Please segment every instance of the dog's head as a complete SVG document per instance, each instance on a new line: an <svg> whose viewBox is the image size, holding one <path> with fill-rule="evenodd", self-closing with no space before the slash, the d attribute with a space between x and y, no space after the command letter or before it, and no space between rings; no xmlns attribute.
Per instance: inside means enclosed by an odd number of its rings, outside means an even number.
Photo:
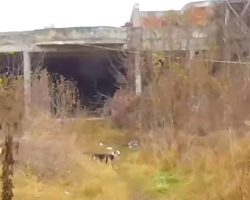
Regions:
<svg viewBox="0 0 250 200"><path fill-rule="evenodd" d="M115 150L117 151L112 152L113 155L117 157L117 156L121 156L119 155L121 154L119 150Z"/></svg>

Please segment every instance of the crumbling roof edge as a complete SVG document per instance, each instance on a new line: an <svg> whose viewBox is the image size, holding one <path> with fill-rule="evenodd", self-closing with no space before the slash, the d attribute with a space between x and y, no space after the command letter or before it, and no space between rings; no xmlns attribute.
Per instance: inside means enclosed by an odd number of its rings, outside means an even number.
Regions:
<svg viewBox="0 0 250 200"><path fill-rule="evenodd" d="M78 26L76 27L64 27L48 28L43 28L39 29L27 30L19 31L21 30L15 31L8 31L0 32L0 36L2 34L13 34L28 33L26 34L30 33L35 32L33 33L37 32L50 31L56 30L55 31L65 30L69 29L67 30L82 29L100 29L104 28L109 29L124 29L124 27L108 26Z"/></svg>

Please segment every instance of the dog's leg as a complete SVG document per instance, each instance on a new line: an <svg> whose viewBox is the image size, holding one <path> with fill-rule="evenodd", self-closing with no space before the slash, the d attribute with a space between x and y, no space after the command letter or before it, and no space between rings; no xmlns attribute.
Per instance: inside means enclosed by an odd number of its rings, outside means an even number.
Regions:
<svg viewBox="0 0 250 200"><path fill-rule="evenodd" d="M105 158L105 163L108 164L109 160L109 155L106 155Z"/></svg>

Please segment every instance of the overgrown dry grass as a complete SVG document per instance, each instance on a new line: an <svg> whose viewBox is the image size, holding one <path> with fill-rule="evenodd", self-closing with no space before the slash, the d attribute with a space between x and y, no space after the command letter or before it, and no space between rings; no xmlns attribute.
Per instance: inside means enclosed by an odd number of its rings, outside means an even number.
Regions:
<svg viewBox="0 0 250 200"><path fill-rule="evenodd" d="M143 140L141 149L137 151L132 151L123 146L124 142L129 139L128 135L110 127L104 122L91 122L91 125L83 119L76 122L54 123L50 134L43 131L41 124L30 130L29 142L22 143L18 158L20 159L16 166L14 181L15 190L14 191L15 199L122 199L212 199L248 199L249 169L249 137L247 132L244 136L239 137L235 131L230 132L224 131L216 133L203 137L180 134L177 139L182 147L181 151L173 145L168 147L162 138L158 140L148 138ZM105 165L91 161L90 152L106 151L96 144L100 141L120 149L122 157L116 162L117 170ZM29 152L25 152L23 148L33 149ZM67 131L74 130L74 137ZM171 130L163 130L171 135ZM49 120L43 125L47 126L48 122L53 123Z"/></svg>
<svg viewBox="0 0 250 200"><path fill-rule="evenodd" d="M197 63L191 72L174 62L171 68L163 69L162 76L158 77L149 84L141 98L134 97L132 93L125 91L119 91L111 104L111 119L91 120L83 116L72 119L64 118L60 120L51 117L47 112L43 112L36 106L36 112L32 112L29 118L19 118L22 113L22 106L16 97L17 91L1 90L1 97L7 101L1 101L1 119L8 115L8 120L22 120L22 130L18 136L20 144L19 154L15 155L14 188L14 199L66 199L73 200L88 199L145 200L157 199L188 200L202 199L217 200L236 200L249 199L249 188L250 178L249 173L250 143L249 136L250 132L249 113L249 80L241 77L241 83L237 78L217 77L211 76L208 72L208 66ZM110 146L121 151L121 156L115 163L117 170L108 165L95 162L91 160L91 153L107 151L105 146ZM139 139L141 144L139 150L132 150L128 148L127 144L130 139ZM10 107L8 105L10 96L13 100ZM105 143L104 147L98 146L99 142Z"/></svg>

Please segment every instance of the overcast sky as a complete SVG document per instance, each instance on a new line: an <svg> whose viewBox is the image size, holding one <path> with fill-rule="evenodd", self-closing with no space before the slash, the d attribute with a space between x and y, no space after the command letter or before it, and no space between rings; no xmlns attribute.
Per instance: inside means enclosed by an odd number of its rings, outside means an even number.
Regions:
<svg viewBox="0 0 250 200"><path fill-rule="evenodd" d="M141 10L157 10L180 9L191 0L1 0L0 23L0 31L14 31L38 29L43 28L52 24L56 27L89 26L121 26L130 19L131 12L134 4L139 3Z"/></svg>

